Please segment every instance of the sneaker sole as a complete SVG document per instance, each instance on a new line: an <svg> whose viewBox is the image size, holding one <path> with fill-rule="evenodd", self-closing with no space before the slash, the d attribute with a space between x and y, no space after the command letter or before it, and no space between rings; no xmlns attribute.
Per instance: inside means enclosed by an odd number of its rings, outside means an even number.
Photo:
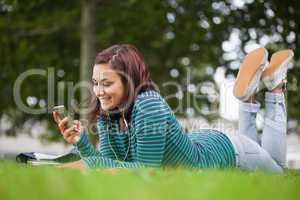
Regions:
<svg viewBox="0 0 300 200"><path fill-rule="evenodd" d="M267 61L268 57L268 53L266 49L264 48L258 48L247 55L242 62L236 79L233 91L234 96L239 99L243 101L247 100L254 92L255 90L258 86L260 81L260 77Z"/></svg>
<svg viewBox="0 0 300 200"><path fill-rule="evenodd" d="M269 64L262 74L262 79L268 89L271 90L275 88L282 80L273 80L273 82L269 83L271 79L277 75L274 74L280 74L287 70L288 66L294 54L292 50L288 49L284 50L282 50L277 52L271 56L271 59Z"/></svg>

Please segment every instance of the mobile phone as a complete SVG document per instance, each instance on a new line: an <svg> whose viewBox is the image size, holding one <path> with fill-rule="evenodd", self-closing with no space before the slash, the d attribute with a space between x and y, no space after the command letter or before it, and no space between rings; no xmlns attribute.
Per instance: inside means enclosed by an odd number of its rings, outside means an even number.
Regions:
<svg viewBox="0 0 300 200"><path fill-rule="evenodd" d="M68 125L69 127L72 126L73 122L73 117L71 113L68 113L64 105L57 105L59 106L54 106L52 110L54 111L52 112L57 112L62 120L63 119L66 117L68 117L69 120Z"/></svg>

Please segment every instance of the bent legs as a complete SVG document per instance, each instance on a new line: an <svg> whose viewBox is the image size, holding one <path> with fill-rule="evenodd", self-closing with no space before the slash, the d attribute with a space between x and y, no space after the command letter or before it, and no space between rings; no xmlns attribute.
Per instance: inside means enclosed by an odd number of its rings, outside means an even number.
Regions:
<svg viewBox="0 0 300 200"><path fill-rule="evenodd" d="M246 136L242 134L237 134L233 135L228 135L235 148L237 156L237 167L248 170L254 170L258 169L273 172L280 172L284 171L282 169L275 161L266 150L262 148L254 141Z"/></svg>
<svg viewBox="0 0 300 200"><path fill-rule="evenodd" d="M266 103L265 120L261 143L261 147L259 144L258 136L256 128L256 115L259 109L260 105L259 103L254 103L240 102L239 117L239 136L231 136L236 149L237 149L240 167L250 169L260 168L272 171L281 171L285 167L286 159L286 126L287 122L286 117L286 111L284 95L283 93L279 93L267 92L265 98Z"/></svg>
<svg viewBox="0 0 300 200"><path fill-rule="evenodd" d="M256 116L259 109L260 108L260 104L258 102L254 104L255 103L240 102L239 105L239 117L238 128L239 126L238 132L246 136L254 141L259 144L259 141L256 126Z"/></svg>
<svg viewBox="0 0 300 200"><path fill-rule="evenodd" d="M281 167L285 167L286 161L286 141L287 119L287 114L286 110L284 94L282 93L277 93L267 92L265 96L265 104L266 102L265 111L265 116L263 132L262 137L262 146L270 155Z"/></svg>

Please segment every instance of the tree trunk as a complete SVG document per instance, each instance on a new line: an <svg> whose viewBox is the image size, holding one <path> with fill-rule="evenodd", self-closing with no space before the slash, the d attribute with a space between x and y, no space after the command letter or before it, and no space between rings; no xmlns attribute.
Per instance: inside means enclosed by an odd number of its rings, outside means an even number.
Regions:
<svg viewBox="0 0 300 200"><path fill-rule="evenodd" d="M86 83L90 82L92 75L92 69L96 53L96 0L81 0L81 20L80 35L81 39L80 50L80 79L81 83ZM89 89L85 85L80 87L80 103L85 104L89 96ZM90 137L92 143L95 144L96 142L96 137ZM86 119L86 114L82 113L80 117L82 119Z"/></svg>

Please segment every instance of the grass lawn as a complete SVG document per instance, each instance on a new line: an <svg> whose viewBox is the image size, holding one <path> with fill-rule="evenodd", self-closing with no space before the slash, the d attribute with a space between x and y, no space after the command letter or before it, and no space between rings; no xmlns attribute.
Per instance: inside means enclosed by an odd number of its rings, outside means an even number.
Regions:
<svg viewBox="0 0 300 200"><path fill-rule="evenodd" d="M39 199L102 199L106 200L115 199L141 200L154 199L215 199L219 200L228 199L241 199L245 200L264 199L264 200L271 199L300 199L300 171L287 171L282 174L274 174L259 172L246 172L235 170L200 170L196 171L186 170L167 170L143 169L135 170L123 169L116 172L89 170L82 172L77 170L65 169L59 169L52 167L30 166L21 164L17 164L11 161L0 161L0 199L3 200L9 199L13 200L26 199L30 200Z"/></svg>

